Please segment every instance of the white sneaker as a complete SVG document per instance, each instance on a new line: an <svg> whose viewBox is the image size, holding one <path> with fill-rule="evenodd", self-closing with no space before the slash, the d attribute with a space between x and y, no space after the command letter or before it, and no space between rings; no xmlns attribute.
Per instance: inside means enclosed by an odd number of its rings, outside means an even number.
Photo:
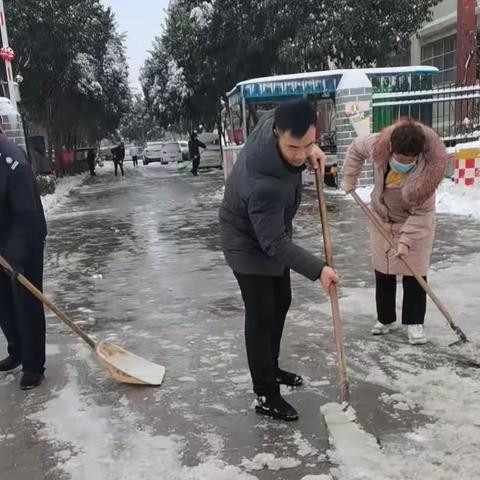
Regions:
<svg viewBox="0 0 480 480"><path fill-rule="evenodd" d="M377 321L372 330L371 329L371 334L374 335L384 335L396 330L399 328L399 325L395 322L388 324L383 324Z"/></svg>
<svg viewBox="0 0 480 480"><path fill-rule="evenodd" d="M416 324L414 325L408 325L407 329L408 331L408 335L409 343L412 345L418 345L427 343L427 339L424 332L424 326L420 324Z"/></svg>

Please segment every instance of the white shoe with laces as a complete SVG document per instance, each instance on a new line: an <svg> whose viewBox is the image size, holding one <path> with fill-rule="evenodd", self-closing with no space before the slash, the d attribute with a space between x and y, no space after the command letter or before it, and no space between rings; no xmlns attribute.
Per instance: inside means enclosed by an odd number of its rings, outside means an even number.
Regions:
<svg viewBox="0 0 480 480"><path fill-rule="evenodd" d="M416 324L414 325L408 325L407 329L408 333L408 339L410 344L413 345L419 345L427 343L427 339L424 332L424 326L421 324Z"/></svg>
<svg viewBox="0 0 480 480"><path fill-rule="evenodd" d="M371 332L373 336L374 335L384 335L394 331L398 329L399 327L398 323L394 322L389 324L383 324L377 321L373 328Z"/></svg>

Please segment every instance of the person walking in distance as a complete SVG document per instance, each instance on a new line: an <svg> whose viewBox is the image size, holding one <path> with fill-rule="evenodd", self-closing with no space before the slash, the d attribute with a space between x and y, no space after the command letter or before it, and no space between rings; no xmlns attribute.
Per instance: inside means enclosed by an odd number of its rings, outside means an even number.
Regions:
<svg viewBox="0 0 480 480"><path fill-rule="evenodd" d="M190 135L190 139L188 143L189 154L192 162L192 168L191 172L194 176L198 176L198 170L200 163L200 148L206 149L208 147L204 143L199 140L197 134L194 130Z"/></svg>
<svg viewBox="0 0 480 480"><path fill-rule="evenodd" d="M130 149L130 154L132 158L133 165L134 167L138 167L138 147L135 145L133 145Z"/></svg>
<svg viewBox="0 0 480 480"><path fill-rule="evenodd" d="M95 176L96 175L95 170L95 152L93 148L92 148L88 150L87 157L87 162L91 176Z"/></svg>
<svg viewBox="0 0 480 480"><path fill-rule="evenodd" d="M125 156L125 150L124 143L120 141L120 144L112 149L111 151L113 156L114 165L115 169L115 176L119 175L118 174L118 167L120 167L121 175L123 176L125 175L124 170L123 164Z"/></svg>

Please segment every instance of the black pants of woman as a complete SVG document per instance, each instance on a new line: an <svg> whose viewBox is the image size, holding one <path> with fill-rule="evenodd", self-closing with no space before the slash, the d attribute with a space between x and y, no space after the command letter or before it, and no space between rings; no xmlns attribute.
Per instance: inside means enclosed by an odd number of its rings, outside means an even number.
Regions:
<svg viewBox="0 0 480 480"><path fill-rule="evenodd" d="M402 280L404 293L402 311L402 324L406 325L423 324L425 318L427 301L425 292L417 281L413 276L403 276ZM396 275L388 275L375 271L376 283L376 301L378 321L383 324L388 324L396 321L396 301L397 279ZM428 277L423 277L426 281Z"/></svg>

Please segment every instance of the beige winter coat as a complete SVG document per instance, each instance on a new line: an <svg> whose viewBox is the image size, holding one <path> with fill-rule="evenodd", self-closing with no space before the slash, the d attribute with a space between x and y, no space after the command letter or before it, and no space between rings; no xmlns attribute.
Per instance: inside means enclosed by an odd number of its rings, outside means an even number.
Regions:
<svg viewBox="0 0 480 480"><path fill-rule="evenodd" d="M377 134L357 138L348 150L343 171L342 189L349 191L355 188L364 163L369 160L373 162L374 174L374 188L370 208L379 218L397 243L402 243L408 247L408 259L420 275L427 276L434 237L435 223L435 191L443 179L447 160L447 153L443 142L435 132L426 126L421 125L426 136L426 144L424 152L419 157L417 166L400 184L385 186L385 179L390 159L390 138L394 125ZM372 260L374 269L384 274L411 275L401 260L395 257L395 252L372 225L370 225Z"/></svg>

